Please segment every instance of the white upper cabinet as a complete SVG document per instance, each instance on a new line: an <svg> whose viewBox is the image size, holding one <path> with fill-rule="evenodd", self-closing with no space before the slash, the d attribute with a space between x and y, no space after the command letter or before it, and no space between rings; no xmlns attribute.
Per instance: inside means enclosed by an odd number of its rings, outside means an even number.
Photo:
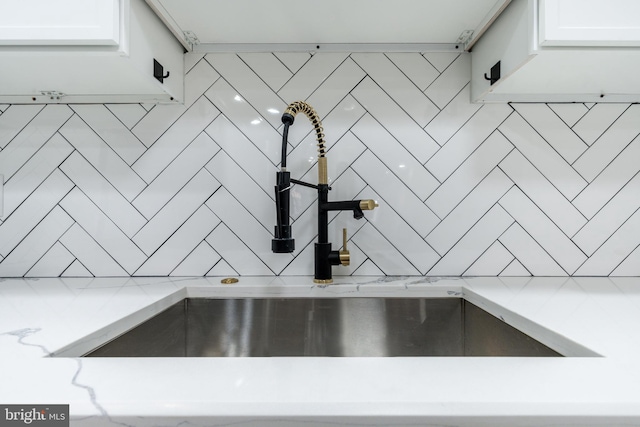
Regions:
<svg viewBox="0 0 640 427"><path fill-rule="evenodd" d="M511 0L268 0L206 0L146 0L178 37L182 38L186 47L192 48L191 39L196 38L198 43L194 50L203 52L224 49L254 49L261 48L274 50L307 44L324 48L328 43L335 49L341 44L347 44L344 49L352 49L354 44L381 44L380 48L394 49L396 44L450 44L459 43L461 48L470 34L470 40L482 33L484 28Z"/></svg>
<svg viewBox="0 0 640 427"><path fill-rule="evenodd" d="M513 0L472 48L472 101L484 102L640 102L640 80L637 76L640 62L640 1L634 0Z"/></svg>
<svg viewBox="0 0 640 427"><path fill-rule="evenodd" d="M118 0L19 0L0 0L0 45L119 45L120 27L120 6Z"/></svg>
<svg viewBox="0 0 640 427"><path fill-rule="evenodd" d="M143 0L0 0L0 89L0 103L41 103L182 102L184 74L183 58L184 48ZM153 69L156 62L162 66L162 71Z"/></svg>
<svg viewBox="0 0 640 427"><path fill-rule="evenodd" d="M541 46L640 46L640 0L539 0L539 42Z"/></svg>

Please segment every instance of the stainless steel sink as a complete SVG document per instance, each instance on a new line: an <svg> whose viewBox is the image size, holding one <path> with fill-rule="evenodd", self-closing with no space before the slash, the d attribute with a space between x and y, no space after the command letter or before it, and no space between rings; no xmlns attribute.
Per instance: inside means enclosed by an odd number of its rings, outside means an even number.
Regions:
<svg viewBox="0 0 640 427"><path fill-rule="evenodd" d="M300 356L383 357L392 356L562 356L549 348L461 298L353 298L225 299L209 299L193 298L183 300L106 344L84 355L94 357L245 357Z"/></svg>

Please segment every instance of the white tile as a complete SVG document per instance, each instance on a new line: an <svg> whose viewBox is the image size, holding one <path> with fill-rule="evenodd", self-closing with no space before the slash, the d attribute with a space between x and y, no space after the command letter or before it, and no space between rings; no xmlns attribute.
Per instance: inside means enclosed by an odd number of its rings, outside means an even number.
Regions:
<svg viewBox="0 0 640 427"><path fill-rule="evenodd" d="M221 221L206 206L202 206L178 228L157 251L152 254L140 268L136 270L135 276L168 276L209 234ZM195 275L194 272L186 272L190 275Z"/></svg>
<svg viewBox="0 0 640 427"><path fill-rule="evenodd" d="M171 273L170 275L179 277L190 276L205 276L221 259L220 255L215 252L207 242L201 242Z"/></svg>
<svg viewBox="0 0 640 427"><path fill-rule="evenodd" d="M218 117L207 130L208 131L217 124L229 122L241 131L243 140L248 139L254 144L270 159L273 164L278 164L280 160L282 137L253 107L242 98L236 90L223 80L218 80L205 95L215 104L219 106L224 116ZM281 104L275 109L281 116L285 105ZM234 141L217 141L221 146L230 145ZM209 133L215 141L219 139L210 132ZM240 133L236 130L231 132Z"/></svg>
<svg viewBox="0 0 640 427"><path fill-rule="evenodd" d="M304 52L277 52L273 54L293 73L296 73L305 63L311 59L312 55L308 53Z"/></svg>
<svg viewBox="0 0 640 427"><path fill-rule="evenodd" d="M499 129L534 166L569 200L573 199L587 184L583 178L522 118L519 114L513 114L500 125Z"/></svg>
<svg viewBox="0 0 640 427"><path fill-rule="evenodd" d="M33 228L49 215L51 211L56 205L73 187L73 183L60 171L56 170L11 214L0 226L0 256L7 256Z"/></svg>
<svg viewBox="0 0 640 427"><path fill-rule="evenodd" d="M205 53L200 53L188 52L183 55L184 61L184 65L185 73L187 73L196 65L204 59Z"/></svg>
<svg viewBox="0 0 640 427"><path fill-rule="evenodd" d="M88 124L99 137L106 142L111 149L129 165L133 164L144 152L146 148L104 105L96 105L84 104L71 106L74 110L86 124ZM95 139L93 135L85 134L86 126L84 123L80 124L77 118L73 117L63 126L62 130L73 131L77 132L78 138L90 138ZM83 148L80 141L73 141L69 141L80 150Z"/></svg>
<svg viewBox="0 0 640 427"><path fill-rule="evenodd" d="M201 169L220 149L218 145L205 133L203 132L180 153L173 162L164 169L157 178L150 183L139 195L132 203L148 220L152 217Z"/></svg>
<svg viewBox="0 0 640 427"><path fill-rule="evenodd" d="M464 162L466 158L478 148L513 111L509 105L499 104L488 104L481 107L446 143L426 164L429 171L441 182L447 179L460 164Z"/></svg>
<svg viewBox="0 0 640 427"><path fill-rule="evenodd" d="M221 277L232 276L236 276L240 274L230 266L225 260L221 258L207 274L207 276L214 276Z"/></svg>
<svg viewBox="0 0 640 427"><path fill-rule="evenodd" d="M109 111L117 117L128 129L132 129L148 112L139 104L105 104Z"/></svg>
<svg viewBox="0 0 640 427"><path fill-rule="evenodd" d="M0 148L4 148L15 136L19 134L24 127L43 109L43 105L12 105L4 111L0 117Z"/></svg>
<svg viewBox="0 0 640 427"><path fill-rule="evenodd" d="M480 182L477 186L443 221L439 223L431 233L427 236L426 241L439 253L443 255L451 249L462 237L466 232L474 226L513 185L512 181L499 169L494 169L487 177Z"/></svg>
<svg viewBox="0 0 640 427"><path fill-rule="evenodd" d="M219 152L206 166L207 170L216 178L225 189L229 192L269 231L275 224L276 219L275 214L275 206L273 186L275 185L275 175L272 179L272 191L268 194L237 164L225 152Z"/></svg>
<svg viewBox="0 0 640 427"><path fill-rule="evenodd" d="M514 260L514 256L510 252L506 250L502 244L496 241L478 258L469 269L464 272L464 276L496 276L506 270Z"/></svg>
<svg viewBox="0 0 640 427"><path fill-rule="evenodd" d="M240 275L272 275L275 273L249 249L226 225L221 224L205 239L223 259L208 273L209 275L220 274L220 271L224 271L223 275L231 274L227 266L233 269L233 272ZM278 254L291 260L292 256L288 254ZM219 264L221 268L218 268Z"/></svg>
<svg viewBox="0 0 640 427"><path fill-rule="evenodd" d="M133 166L134 170L148 183L155 179L170 162L214 120L218 116L219 112L206 98L203 97L198 99L187 111L167 132L163 134L145 154L137 160Z"/></svg>
<svg viewBox="0 0 640 427"><path fill-rule="evenodd" d="M483 106L479 104L474 104L470 102L470 83L464 87L444 109L427 125L425 129L434 139L438 144L443 145Z"/></svg>
<svg viewBox="0 0 640 427"><path fill-rule="evenodd" d="M71 109L64 105L47 105L39 114L24 127L0 153L0 173L4 175L5 181L8 181L15 172L45 144L73 113ZM3 113L3 117L8 113Z"/></svg>
<svg viewBox="0 0 640 427"><path fill-rule="evenodd" d="M605 104L596 104L582 116L581 120L576 123L573 129L588 145L592 145L624 112L629 106L629 104L603 103Z"/></svg>
<svg viewBox="0 0 640 427"><path fill-rule="evenodd" d="M381 161L374 156L371 152L367 151L353 164L353 168L373 189L377 193L403 218L424 238L439 222L437 216L390 171L384 165Z"/></svg>
<svg viewBox="0 0 640 427"><path fill-rule="evenodd" d="M133 236L146 222L145 218L134 208L130 204L123 196L78 153L75 152L59 167L75 184L88 197L129 237Z"/></svg>
<svg viewBox="0 0 640 427"><path fill-rule="evenodd" d="M281 275L292 276L309 276L314 274L314 244L302 244L302 242L294 232L295 240L295 247L294 258L289 258L289 263L280 273ZM288 256L288 254L280 254L283 256Z"/></svg>
<svg viewBox="0 0 640 427"><path fill-rule="evenodd" d="M0 265L0 277L23 277L73 224L73 220L59 207L55 207L48 215L46 215L7 257L3 259Z"/></svg>
<svg viewBox="0 0 640 427"><path fill-rule="evenodd" d="M587 258L583 252L524 194L519 189L514 187L500 200L500 204L533 239L540 244L549 255L569 274L573 274L576 270ZM527 262L522 263L529 269ZM522 261L518 255L515 256Z"/></svg>
<svg viewBox="0 0 640 427"><path fill-rule="evenodd" d="M449 67L460 55L460 53L450 52L428 52L423 55L426 60L432 65L441 73Z"/></svg>
<svg viewBox="0 0 640 427"><path fill-rule="evenodd" d="M372 116L379 122L408 150L423 164L436 153L439 147L437 143L414 121L378 86L369 78L365 78L352 92L353 97L365 107Z"/></svg>
<svg viewBox="0 0 640 427"><path fill-rule="evenodd" d="M546 104L536 103L517 103L512 105L516 110L568 163L573 163L588 147Z"/></svg>
<svg viewBox="0 0 640 427"><path fill-rule="evenodd" d="M374 119L369 115L365 115L351 130L387 167L390 170L422 200L424 200L438 187L439 183L412 154L408 151Z"/></svg>
<svg viewBox="0 0 640 427"><path fill-rule="evenodd" d="M470 69L471 65L471 59L470 54L463 53L458 56L424 92L440 109L444 108L469 82L471 77Z"/></svg>
<svg viewBox="0 0 640 427"><path fill-rule="evenodd" d="M292 178L306 180L312 183L317 183L318 178L316 164L318 155L316 138L310 135L292 149L290 146L287 156L287 170L291 172ZM339 159L334 155L330 157L327 153L327 164L330 165ZM364 150L364 145L359 141L357 142ZM353 135L347 140L357 139Z"/></svg>
<svg viewBox="0 0 640 427"><path fill-rule="evenodd" d="M315 53L296 73L278 92L279 97L284 100L286 104L300 100L306 100L349 55L345 53Z"/></svg>
<svg viewBox="0 0 640 427"><path fill-rule="evenodd" d="M331 147L326 157L329 182L330 186L347 171L355 160L366 151L366 146L353 133L349 132L334 144ZM343 183L332 190L333 198L345 190L350 194L354 194L361 190L364 183L359 178L355 177L358 180L352 182L347 180L348 184Z"/></svg>
<svg viewBox="0 0 640 427"><path fill-rule="evenodd" d="M10 104L0 104L0 112L4 112L5 111L9 108Z"/></svg>
<svg viewBox="0 0 640 427"><path fill-rule="evenodd" d="M547 105L570 127L572 127L589 111L584 104L580 103L553 103Z"/></svg>
<svg viewBox="0 0 640 427"><path fill-rule="evenodd" d="M526 159L518 151L514 151L500 163L500 167L533 202L569 237L573 236L587 221L583 215Z"/></svg>
<svg viewBox="0 0 640 427"><path fill-rule="evenodd" d="M513 223L513 219L499 206L495 205L492 209L487 212L462 238L428 273L430 275L451 275L458 276L463 274L496 240Z"/></svg>
<svg viewBox="0 0 640 427"><path fill-rule="evenodd" d="M247 102L266 120L276 129L280 123L280 118L285 104L267 84L263 81L235 54L220 53L218 54L208 54L204 57L226 81L239 92L240 96ZM280 114L272 113L274 109L280 111Z"/></svg>
<svg viewBox="0 0 640 427"><path fill-rule="evenodd" d="M638 246L640 239L640 211L636 211L603 245L599 247L595 253L576 271L575 276L606 276L612 273Z"/></svg>
<svg viewBox="0 0 640 427"><path fill-rule="evenodd" d="M125 269L128 274L132 274L146 259L145 254L94 204L79 189L74 188L59 204L91 237Z"/></svg>
<svg viewBox="0 0 640 427"><path fill-rule="evenodd" d="M127 272L101 247L78 225L74 224L59 240L95 277L113 277L128 276Z"/></svg>
<svg viewBox="0 0 640 427"><path fill-rule="evenodd" d="M378 85L415 121L422 127L426 126L439 112L439 109L406 76L382 53L355 53L350 56L369 76Z"/></svg>
<svg viewBox="0 0 640 427"><path fill-rule="evenodd" d="M334 144L341 139L366 112L362 106L351 96L347 95L345 98L338 102L328 115L322 119L324 129L325 139L328 149L331 150ZM316 137L315 132L311 132L307 137L316 141ZM300 127L309 126L310 130L311 126L306 124ZM294 129L291 126L290 130Z"/></svg>
<svg viewBox="0 0 640 427"><path fill-rule="evenodd" d="M419 53L394 52L390 52L385 54L400 70L404 74L423 92L439 75L441 73L432 65Z"/></svg>
<svg viewBox="0 0 640 427"><path fill-rule="evenodd" d="M638 137L625 148L578 196L574 199L573 203L586 217L591 218L612 198L617 194L630 179L640 171L640 164L637 159L640 159L640 137Z"/></svg>
<svg viewBox="0 0 640 427"><path fill-rule="evenodd" d="M220 115L212 124L206 128L206 132L221 148L228 155L242 165L245 171L250 174L254 181L258 183L267 194L273 194L273 188L275 184L275 174L277 169L269 158L269 154L262 151L248 139L225 117ZM280 154L280 149L273 147L279 160Z"/></svg>
<svg viewBox="0 0 640 427"><path fill-rule="evenodd" d="M566 276L567 274L545 250L521 227L517 224L513 224L498 240L502 243L509 252L513 254L526 270L535 276ZM508 271L502 274L509 275Z"/></svg>
<svg viewBox="0 0 640 427"><path fill-rule="evenodd" d="M427 206L437 215L442 218L448 215L495 167L513 148L512 144L503 137L499 132L495 132L473 153L472 153L444 183L436 189L426 202Z"/></svg>
<svg viewBox="0 0 640 427"><path fill-rule="evenodd" d="M384 274L371 260L367 259L364 263L359 266L353 273L354 276L379 276Z"/></svg>
<svg viewBox="0 0 640 427"><path fill-rule="evenodd" d="M220 76L211 66L207 61L201 60L185 75L184 90L184 106L189 107L200 97L218 80Z"/></svg>
<svg viewBox="0 0 640 427"><path fill-rule="evenodd" d="M182 104L157 104L132 128L132 133L147 147L151 147L185 112L188 109ZM143 104L143 108L146 106Z"/></svg>
<svg viewBox="0 0 640 427"><path fill-rule="evenodd" d="M427 244L421 236L380 197L374 193L368 192L367 197L377 200L380 206L371 212L365 210L365 214L368 223L372 225L379 232L422 274L425 274L440 258L433 248ZM361 248L368 252L368 246ZM360 244L366 244L362 239Z"/></svg>
<svg viewBox="0 0 640 427"><path fill-rule="evenodd" d="M219 182L212 177L207 171L203 169L198 172L158 213L147 223L142 228L132 239L147 255L150 255L162 245L173 233L180 226L219 188Z"/></svg>
<svg viewBox="0 0 640 427"><path fill-rule="evenodd" d="M420 273L402 254L370 224L365 224L356 234L352 236L352 240L380 270L386 275L415 275Z"/></svg>
<svg viewBox="0 0 640 427"><path fill-rule="evenodd" d="M329 201L351 200L366 199L374 199L375 192L371 188L367 186L366 182L357 175L354 170L350 168L346 168L339 176L336 180L331 183L329 195ZM365 211L365 216L370 219L371 213L377 211ZM330 220L332 217L334 212L329 212ZM351 212L349 212L349 216L351 216Z"/></svg>
<svg viewBox="0 0 640 427"><path fill-rule="evenodd" d="M144 188L146 184L129 166L121 157L117 154L81 120L78 116L74 116L60 129L60 133L75 147L77 151L129 201L133 200Z"/></svg>
<svg viewBox="0 0 640 427"><path fill-rule="evenodd" d="M61 277L94 277L77 259L61 274Z"/></svg>
<svg viewBox="0 0 640 427"><path fill-rule="evenodd" d="M587 181L591 181L640 133L640 105L634 103L625 111L619 119L615 121L591 147L588 151L575 162L573 166Z"/></svg>
<svg viewBox="0 0 640 427"><path fill-rule="evenodd" d="M324 126L327 139L328 141L331 137L332 128L327 121L328 116L333 116L335 121L337 117L349 105L362 115L364 113L362 107L355 102L349 93L365 76L365 72L348 57L308 98L307 101L319 114ZM348 96L348 104L340 103ZM312 129L310 123L305 125L308 129ZM294 131L298 126L290 128L290 132ZM338 108L335 114L330 114L334 112L334 108ZM351 117L355 112L350 112Z"/></svg>
<svg viewBox="0 0 640 427"><path fill-rule="evenodd" d="M3 206L2 217L6 218L47 178L64 159L70 155L73 149L61 135L55 134L52 138L25 163L9 181L4 184L3 191Z"/></svg>
<svg viewBox="0 0 640 427"><path fill-rule="evenodd" d="M56 242L53 246L26 274L26 277L58 277L74 262L75 258L60 242Z"/></svg>
<svg viewBox="0 0 640 427"><path fill-rule="evenodd" d="M531 274L516 258L498 275L501 277L512 277L531 276Z"/></svg>
<svg viewBox="0 0 640 427"><path fill-rule="evenodd" d="M640 174L638 174L613 197L573 238L573 241L589 256L611 236L640 206L640 199L637 194L640 194Z"/></svg>
<svg viewBox="0 0 640 427"><path fill-rule="evenodd" d="M239 56L272 90L276 92L291 78L293 74L273 53L263 52L256 52L254 53L240 53Z"/></svg>
<svg viewBox="0 0 640 427"><path fill-rule="evenodd" d="M618 266L610 275L613 276L633 277L635 281L636 276L640 276L640 247L638 247L621 263Z"/></svg>
<svg viewBox="0 0 640 427"><path fill-rule="evenodd" d="M271 225L268 230L257 221L246 208L241 205L226 189L220 189L208 200L206 204L222 221L225 225L231 229L246 246L268 266L275 272L282 271L290 259L282 254L273 253L271 249L272 231L273 229ZM216 244L214 247L219 253L219 244ZM230 263L235 267L234 263Z"/></svg>

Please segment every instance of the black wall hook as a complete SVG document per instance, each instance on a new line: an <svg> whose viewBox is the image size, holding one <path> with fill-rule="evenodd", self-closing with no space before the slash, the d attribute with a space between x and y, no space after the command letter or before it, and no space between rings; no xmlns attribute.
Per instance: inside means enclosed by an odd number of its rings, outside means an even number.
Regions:
<svg viewBox="0 0 640 427"><path fill-rule="evenodd" d="M495 65L491 67L490 72L490 76L487 76L487 73L484 73L484 79L490 81L490 85L492 85L500 79L501 75L501 70L500 61L498 61Z"/></svg>
<svg viewBox="0 0 640 427"><path fill-rule="evenodd" d="M165 75L164 70L164 69L162 65L155 59L154 60L154 71L153 76L161 83L163 83L165 79L169 77L170 73L168 70Z"/></svg>

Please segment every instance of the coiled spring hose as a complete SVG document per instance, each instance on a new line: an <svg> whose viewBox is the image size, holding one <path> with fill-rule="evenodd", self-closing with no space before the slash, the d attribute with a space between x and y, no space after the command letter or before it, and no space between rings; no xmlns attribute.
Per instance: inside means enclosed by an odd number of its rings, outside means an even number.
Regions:
<svg viewBox="0 0 640 427"><path fill-rule="evenodd" d="M282 167L286 167L286 148L288 132L288 127L293 124L295 116L299 113L305 114L311 122L316 133L318 156L319 159L324 158L326 153L324 136L322 124L318 114L309 104L303 101L295 101L288 106L282 117L282 121L285 125L283 134Z"/></svg>

